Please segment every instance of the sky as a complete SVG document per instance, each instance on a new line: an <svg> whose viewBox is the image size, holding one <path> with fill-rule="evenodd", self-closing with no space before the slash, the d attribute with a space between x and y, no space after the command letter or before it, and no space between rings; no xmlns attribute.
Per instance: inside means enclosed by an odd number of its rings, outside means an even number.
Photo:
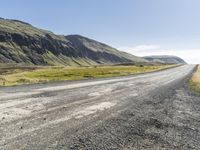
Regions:
<svg viewBox="0 0 200 150"><path fill-rule="evenodd" d="M200 63L200 0L56 0L2 0L0 7L0 17L10 19L16 19L27 22L39 28L50 30L57 34L67 35L72 34L79 34L107 44L120 50L125 51L138 56L157 55L175 55L183 58L189 63Z"/></svg>

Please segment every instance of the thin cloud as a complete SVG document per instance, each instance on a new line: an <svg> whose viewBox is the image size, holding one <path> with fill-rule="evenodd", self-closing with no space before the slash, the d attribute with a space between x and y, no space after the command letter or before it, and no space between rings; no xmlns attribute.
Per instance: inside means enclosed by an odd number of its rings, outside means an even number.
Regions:
<svg viewBox="0 0 200 150"><path fill-rule="evenodd" d="M160 47L159 45L137 45L139 46L127 47L128 46L119 47L118 49L126 51L134 51L134 52L138 51L142 52L141 51L153 50L157 50L161 48Z"/></svg>
<svg viewBox="0 0 200 150"><path fill-rule="evenodd" d="M119 48L120 50L125 51L134 55L143 57L141 56L158 55L172 55L180 57L189 63L194 64L199 64L200 62L199 55L200 57L200 49L180 49L166 50L161 48L161 46L157 45L137 45L139 46L131 47L123 47Z"/></svg>

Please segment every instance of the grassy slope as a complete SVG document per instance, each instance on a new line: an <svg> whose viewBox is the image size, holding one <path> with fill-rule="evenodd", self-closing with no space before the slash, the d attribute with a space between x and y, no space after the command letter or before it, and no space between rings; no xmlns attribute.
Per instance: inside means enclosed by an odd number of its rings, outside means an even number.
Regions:
<svg viewBox="0 0 200 150"><path fill-rule="evenodd" d="M162 65L164 66L142 66L144 67L136 66L111 66L91 67L46 67L28 68L11 68L13 69L6 68L0 70L5 70L1 72L0 73L0 86L4 86L3 85L7 86L24 84L39 83L47 82L51 81L68 80L77 80L91 78L98 78L107 77L122 76L140 73L142 73L154 71L166 68L173 67L171 66L165 65L167 66Z"/></svg>
<svg viewBox="0 0 200 150"><path fill-rule="evenodd" d="M200 66L199 64L197 72L195 73L190 81L190 85L193 90L200 92Z"/></svg>

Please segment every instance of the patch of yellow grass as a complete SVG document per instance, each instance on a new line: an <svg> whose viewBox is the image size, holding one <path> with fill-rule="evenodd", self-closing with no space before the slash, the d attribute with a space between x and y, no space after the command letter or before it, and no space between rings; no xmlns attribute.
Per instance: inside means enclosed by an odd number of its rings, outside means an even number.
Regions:
<svg viewBox="0 0 200 150"><path fill-rule="evenodd" d="M124 76L134 74L149 72L155 71L167 68L172 67L172 65L163 65L159 66L108 66L88 67L44 67L36 69L31 70L17 69L12 71L5 74L0 75L0 79L3 81L0 80L0 86L7 86L23 84L39 83L52 81L69 80L77 80L91 78L113 77L118 76Z"/></svg>
<svg viewBox="0 0 200 150"><path fill-rule="evenodd" d="M197 70L195 74L193 76L190 82L190 84L191 88L195 90L200 92L200 65L199 65Z"/></svg>

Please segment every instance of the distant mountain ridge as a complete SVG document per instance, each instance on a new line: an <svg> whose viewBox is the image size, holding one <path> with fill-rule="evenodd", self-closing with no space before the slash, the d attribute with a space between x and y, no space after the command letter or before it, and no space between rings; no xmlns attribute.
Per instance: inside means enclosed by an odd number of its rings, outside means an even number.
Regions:
<svg viewBox="0 0 200 150"><path fill-rule="evenodd" d="M80 66L87 66L105 64L114 64L134 62L147 62L147 60L118 50L107 45L91 39L78 35L71 35L67 36L57 35L49 31L39 29L27 23L17 20L12 20L0 18L0 63L15 63L35 65L57 65Z"/></svg>
<svg viewBox="0 0 200 150"><path fill-rule="evenodd" d="M186 62L182 59L176 56L166 55L156 55L158 56L154 55L156 56L146 56L142 58L146 59L151 62L155 62L167 64L186 64Z"/></svg>

